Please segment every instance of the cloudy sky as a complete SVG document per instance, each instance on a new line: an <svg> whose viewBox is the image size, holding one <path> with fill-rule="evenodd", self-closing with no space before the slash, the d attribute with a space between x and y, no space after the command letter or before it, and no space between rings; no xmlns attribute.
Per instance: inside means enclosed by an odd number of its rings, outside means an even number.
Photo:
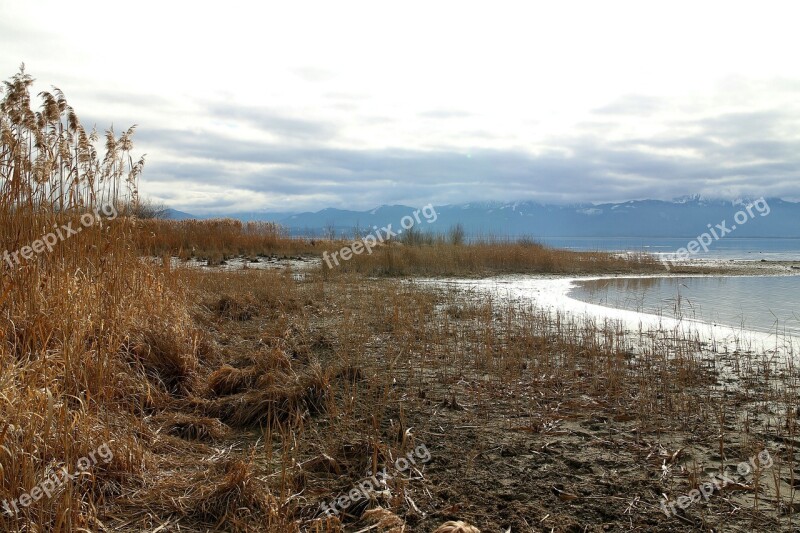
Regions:
<svg viewBox="0 0 800 533"><path fill-rule="evenodd" d="M326 207L366 209L382 204L441 204L480 200L536 200L550 202L618 201L700 194L711 197L772 196L800 200L800 67L797 29L800 7L790 2L547 2L413 2L225 2L212 5L193 2L59 2L0 0L0 78L10 78L23 60L39 91L54 85L63 90L85 124L119 129L137 123L136 151L148 154L141 187L145 194L191 213L316 210Z"/></svg>

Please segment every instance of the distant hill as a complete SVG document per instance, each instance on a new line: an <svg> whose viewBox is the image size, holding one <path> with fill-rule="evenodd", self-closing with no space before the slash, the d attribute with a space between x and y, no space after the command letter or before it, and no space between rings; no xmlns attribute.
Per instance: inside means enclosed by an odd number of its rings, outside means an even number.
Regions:
<svg viewBox="0 0 800 533"><path fill-rule="evenodd" d="M695 237L724 221L727 228L737 225L737 229L729 235L739 237L800 237L800 204L777 199L767 199L765 205L759 203L752 210L753 218L744 209L749 201L710 200L695 196L668 201L654 200L631 201L622 203L559 205L531 202L474 202L463 204L436 206L436 221L429 224L421 213L420 230L444 233L457 223L462 224L468 235L491 235L503 237L529 236L535 238L564 237ZM418 208L401 205L384 205L368 211L357 211L330 208L315 212L291 213L243 213L229 215L242 220L274 220L287 227L294 235L323 236L332 229L338 234L352 235L357 228L364 234L375 226L382 227L391 222L393 230L399 229L402 218L413 213ZM736 224L734 217L739 210L745 213L738 218L748 220L743 224ZM188 218L192 215L175 211Z"/></svg>
<svg viewBox="0 0 800 533"><path fill-rule="evenodd" d="M195 219L199 220L217 218L233 218L244 222L253 221L273 221L285 219L295 214L291 212L269 212L265 211L243 212L227 214L205 215L196 215L170 208L167 208L164 218L172 220L180 220Z"/></svg>
<svg viewBox="0 0 800 533"><path fill-rule="evenodd" d="M190 214L177 210L171 208L167 208L164 218L172 220L181 220L201 218Z"/></svg>

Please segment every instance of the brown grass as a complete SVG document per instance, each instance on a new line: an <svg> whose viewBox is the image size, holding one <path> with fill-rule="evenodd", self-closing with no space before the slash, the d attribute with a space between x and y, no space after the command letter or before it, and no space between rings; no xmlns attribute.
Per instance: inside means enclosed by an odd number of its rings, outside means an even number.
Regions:
<svg viewBox="0 0 800 533"><path fill-rule="evenodd" d="M645 254L622 255L602 252L576 252L556 249L528 241L485 240L471 244L456 245L441 241L434 244L410 245L395 243L374 249L372 254L363 253L329 268L323 262L323 267L332 272L341 271L373 276L480 276L509 273L603 274L608 273L645 273L664 272L665 268L657 259Z"/></svg>
<svg viewBox="0 0 800 533"><path fill-rule="evenodd" d="M437 528L434 533L480 533L479 529L464 522L460 521L450 521Z"/></svg>
<svg viewBox="0 0 800 533"><path fill-rule="evenodd" d="M163 419L162 431L169 435L188 440L197 441L218 441L229 435L230 431L228 427L219 420L214 418L193 416L182 413L166 413L155 418L154 420L159 422Z"/></svg>
<svg viewBox="0 0 800 533"><path fill-rule="evenodd" d="M391 245L343 264L337 272L311 271L300 278L274 271L205 272L143 262L140 254L184 254L192 245L220 253L250 253L283 242L269 227L251 231L232 223L205 237L203 224L143 223L134 216L140 166L131 159L133 130L105 136L107 155L102 158L59 91L43 95L40 114L30 109L29 78L22 72L7 84L0 112L0 243L14 251L105 203L117 204L121 217L89 228L21 265L0 265L0 501L19 499L59 467L73 465L106 442L115 456L12 515L0 512L0 531L204 531L333 532L398 528L429 533L444 522L467 521L486 530L584 531L597 524L653 531L695 530L717 522L744 530L778 530L792 521L797 460L797 367L744 350L709 357L698 341L666 331L632 337L610 325L577 321L483 295L427 288L393 279L369 279L366 275L455 275L494 272L605 272L658 269L647 256L628 263L607 254L570 254L527 243ZM687 492L706 466L691 462L704 459L723 469L763 448L775 442L774 491L764 476L741 502L728 495L701 504L691 522L664 519L654 502ZM384 469L394 475L376 492L336 518L325 517L318 507ZM400 473L394 465L424 442L431 450L431 462ZM151 242L142 239L159 228L172 228Z"/></svg>
<svg viewBox="0 0 800 533"><path fill-rule="evenodd" d="M272 222L243 222L231 219L189 220L180 221L157 219L141 220L133 240L142 255L160 257L166 254L186 259L193 258L204 260L222 260L236 256L244 256L248 257L311 254L317 252L316 246L323 243L315 240L290 238L285 229Z"/></svg>
<svg viewBox="0 0 800 533"><path fill-rule="evenodd" d="M428 236L428 239L403 240L380 244L369 253L354 254L352 259L323 262L323 269L334 274L338 272L385 276L477 276L507 273L548 273L571 274L637 273L666 272L664 265L649 254L620 254L601 252L578 252L555 249L523 238L518 240L483 238L467 243L455 244L443 237ZM338 252L356 241L289 238L285 230L274 223L264 222L243 223L232 219L175 221L153 219L140 222L135 237L137 247L142 254L157 257L168 256L206 261L210 267L234 257L320 257Z"/></svg>
<svg viewBox="0 0 800 533"><path fill-rule="evenodd" d="M45 479L58 464L74 469L78 460L106 442L115 454L111 463L94 466L90 476L76 478L51 495L20 509L15 517L0 512L1 531L35 530L68 531L99 528L98 508L136 485L152 465L149 445L155 434L139 418L169 401L169 394L185 394L190 388L201 334L192 326L175 273L141 264L131 239L136 221L123 214L136 199L138 176L144 161L133 162L131 155L133 128L116 137L112 130L105 135L106 154L101 159L95 151L95 133L85 131L61 92L41 93L41 111L32 111L29 90L32 79L22 71L6 83L0 110L0 248L11 253L22 249L63 225L81 228L80 216L106 206L115 206L120 217L93 225L20 263L1 261L2 287L0 291L0 397L0 500L15 500Z"/></svg>

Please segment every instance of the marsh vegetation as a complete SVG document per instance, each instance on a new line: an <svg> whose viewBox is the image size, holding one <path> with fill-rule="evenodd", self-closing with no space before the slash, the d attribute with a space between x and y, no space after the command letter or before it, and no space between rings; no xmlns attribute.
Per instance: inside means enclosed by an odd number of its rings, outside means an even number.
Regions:
<svg viewBox="0 0 800 533"><path fill-rule="evenodd" d="M681 338L671 331L643 334L551 314L529 304L493 299L468 291L417 284L409 276L511 273L653 272L663 267L650 257L556 251L531 242L463 242L463 235L440 242L392 243L331 270L320 266L297 272L199 269L147 258L320 254L342 243L291 239L276 225L224 221L180 222L137 218L138 178L144 161L133 157L133 129L104 135L105 155L96 152L101 137L85 130L59 90L39 95L37 112L29 92L33 80L22 71L6 83L0 113L0 241L6 250L18 249L104 205L114 205L121 216L90 227L20 265L0 264L0 500L18 504L0 517L2 531L394 531L433 531L446 521L463 520L485 531L675 531L781 529L796 524L798 371L791 360L760 353L714 353L698 339ZM691 491L712 471L731 475L737 464L768 448L775 466L736 480L738 485L667 519L659 503ZM26 505L19 500L57 469L68 468L106 442L114 457ZM335 516L326 516L319 505L384 472L382 488ZM399 472L392 468L422 444L431 452L428 463Z"/></svg>

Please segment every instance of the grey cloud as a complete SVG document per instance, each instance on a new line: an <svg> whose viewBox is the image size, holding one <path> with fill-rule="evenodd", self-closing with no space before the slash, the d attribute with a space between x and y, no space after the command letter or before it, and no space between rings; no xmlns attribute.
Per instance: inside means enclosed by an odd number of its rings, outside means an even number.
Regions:
<svg viewBox="0 0 800 533"><path fill-rule="evenodd" d="M798 117L788 115L786 110L761 110L763 111L729 113L718 115L703 119L699 124L704 135L716 137L739 139L743 137L752 138L762 138L770 136L780 135L780 129L789 126L796 128Z"/></svg>
<svg viewBox="0 0 800 533"><path fill-rule="evenodd" d="M364 151L323 149L315 150L282 149L272 146L249 147L236 142L225 144L223 140L208 138L209 146L199 148L195 142L190 143L195 156L203 153L214 158L228 158L227 162L242 161L265 164L279 162L290 166L275 168L268 167L247 173L230 171L212 164L201 163L173 168L168 165L150 170L200 182L224 184L256 191L283 194L300 194L310 191L330 193L342 197L358 197L368 192L376 198L385 197L386 193L409 195L421 190L451 191L455 188L465 191L479 191L482 187L502 182L507 190L523 192L536 182L543 188L559 189L561 184L566 192L574 187L574 182L590 175L592 170L589 165L562 158L542 158L535 160L523 153L478 150L469 158L457 153L398 150Z"/></svg>
<svg viewBox="0 0 800 533"><path fill-rule="evenodd" d="M273 142L230 138L215 132L139 129L139 142L167 150L176 158L197 158L192 164L149 163L145 172L157 180L176 179L183 182L213 184L285 198L301 198L310 195L335 199L326 205L369 207L374 204L426 201L449 203L479 199L532 199L565 202L617 200L621 198L670 198L697 192L705 194L765 194L798 197L800 192L797 170L800 166L800 141L781 133L799 117L787 111L768 110L750 113L732 113L665 123L664 132L656 136L615 139L608 124L585 123L573 136L551 139L547 144L552 148L536 155L521 149L485 149L456 150L444 148L421 150L393 148L364 150L334 147L325 142L325 136L331 132L311 121L278 121L278 131L290 130ZM272 111L266 111L255 119L258 125L272 120ZM298 131L308 135L308 141L297 143ZM233 118L245 120L240 111L233 110ZM219 115L230 112L226 107L216 109ZM690 150L691 156L673 150Z"/></svg>
<svg viewBox="0 0 800 533"><path fill-rule="evenodd" d="M331 123L304 119L287 115L266 107L244 107L239 105L219 104L211 104L207 106L207 113L220 121L245 123L259 129L288 139L307 140L323 140L333 138L338 130L337 126Z"/></svg>

